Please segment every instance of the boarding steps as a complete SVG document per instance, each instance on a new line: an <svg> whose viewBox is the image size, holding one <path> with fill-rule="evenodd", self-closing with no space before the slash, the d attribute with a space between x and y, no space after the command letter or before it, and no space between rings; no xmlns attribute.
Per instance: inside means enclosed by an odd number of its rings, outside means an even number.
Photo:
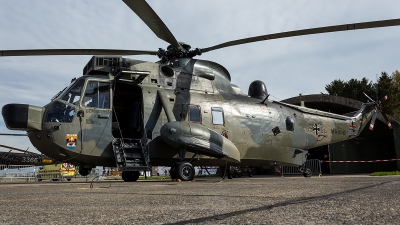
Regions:
<svg viewBox="0 0 400 225"><path fill-rule="evenodd" d="M151 170L151 165L147 146L141 143L141 140L137 139L123 138L115 138L112 143L115 157L118 170L121 171L147 171Z"/></svg>

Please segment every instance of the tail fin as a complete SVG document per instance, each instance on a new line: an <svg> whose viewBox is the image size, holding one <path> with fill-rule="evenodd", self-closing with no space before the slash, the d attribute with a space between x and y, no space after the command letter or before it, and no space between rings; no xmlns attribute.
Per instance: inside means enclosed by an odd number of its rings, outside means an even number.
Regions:
<svg viewBox="0 0 400 225"><path fill-rule="evenodd" d="M363 103L360 109L355 114L352 118L351 121L351 125L349 125L350 129L350 135L353 136L358 136L361 132L367 125L368 123L372 118L374 114L375 107L375 103L373 102L369 102L367 103Z"/></svg>

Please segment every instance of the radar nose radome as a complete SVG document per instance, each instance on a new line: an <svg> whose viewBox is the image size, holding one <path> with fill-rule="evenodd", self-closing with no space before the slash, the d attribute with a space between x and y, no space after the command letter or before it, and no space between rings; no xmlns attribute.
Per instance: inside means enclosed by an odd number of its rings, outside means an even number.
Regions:
<svg viewBox="0 0 400 225"><path fill-rule="evenodd" d="M26 130L24 131L33 130L41 130L41 125L43 113L43 108L26 104L8 104L2 107L2 112L3 118L8 129L13 130Z"/></svg>

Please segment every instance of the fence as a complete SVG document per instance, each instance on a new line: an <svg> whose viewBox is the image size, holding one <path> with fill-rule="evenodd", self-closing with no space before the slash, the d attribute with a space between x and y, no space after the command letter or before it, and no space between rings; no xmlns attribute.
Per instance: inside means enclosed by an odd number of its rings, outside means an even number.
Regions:
<svg viewBox="0 0 400 225"><path fill-rule="evenodd" d="M0 165L0 181L6 181L11 180L9 181L18 180L25 180L29 181L32 180L36 180L36 175L39 170L40 166L28 165Z"/></svg>
<svg viewBox="0 0 400 225"><path fill-rule="evenodd" d="M311 169L313 175L314 174L318 174L319 176L322 174L321 169L321 164L320 160L316 159L309 159L311 160L306 160L305 165L305 167ZM299 170L299 166L282 166L280 167L281 171L280 172L282 177L284 177L284 175L293 175L302 174Z"/></svg>

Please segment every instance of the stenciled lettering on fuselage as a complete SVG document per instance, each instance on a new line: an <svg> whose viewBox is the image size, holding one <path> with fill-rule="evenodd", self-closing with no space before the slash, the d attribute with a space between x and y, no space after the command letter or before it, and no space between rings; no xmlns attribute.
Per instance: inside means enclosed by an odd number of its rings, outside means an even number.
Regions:
<svg viewBox="0 0 400 225"><path fill-rule="evenodd" d="M331 131L332 134L345 135L347 135L347 131L343 129L340 129L332 128Z"/></svg>
<svg viewBox="0 0 400 225"><path fill-rule="evenodd" d="M101 122L99 120L87 119L86 120L86 124L102 125L101 124Z"/></svg>

